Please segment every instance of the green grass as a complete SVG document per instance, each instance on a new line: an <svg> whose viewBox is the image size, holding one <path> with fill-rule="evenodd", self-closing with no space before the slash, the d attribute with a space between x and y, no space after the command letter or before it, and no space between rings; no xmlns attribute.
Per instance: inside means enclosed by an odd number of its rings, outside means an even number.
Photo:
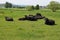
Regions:
<svg viewBox="0 0 60 40"><path fill-rule="evenodd" d="M45 9L40 10L28 11L24 10L26 11L22 10L22 11L18 9L0 9L0 40L60 40L60 11L54 12L53 12L50 10L45 10L47 9L43 10ZM17 19L25 16L23 15L27 15L31 14L35 15L38 11L39 12L43 15L51 19L55 20L55 21L57 25L52 26L46 25L44 24L44 20L43 19L36 21L20 21ZM6 16L13 17L14 19L14 21L13 22L9 22L5 21L4 17Z"/></svg>

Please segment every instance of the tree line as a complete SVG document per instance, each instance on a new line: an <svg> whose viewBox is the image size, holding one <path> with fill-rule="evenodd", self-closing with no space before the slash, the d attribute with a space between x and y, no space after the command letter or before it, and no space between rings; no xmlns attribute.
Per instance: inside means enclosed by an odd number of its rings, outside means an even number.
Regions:
<svg viewBox="0 0 60 40"><path fill-rule="evenodd" d="M50 9L54 12L56 12L56 10L60 9L60 3L55 1L51 1L46 7L49 9ZM39 10L40 8L41 7L37 4L36 6L32 6L34 5L27 7L29 11L30 10ZM6 2L5 4L5 8L12 8L13 4L12 6L12 3Z"/></svg>
<svg viewBox="0 0 60 40"><path fill-rule="evenodd" d="M12 3L6 2L5 4L5 8L12 8Z"/></svg>
<svg viewBox="0 0 60 40"><path fill-rule="evenodd" d="M41 7L37 4L36 6L32 6L34 5L27 7L29 11L30 10L39 10L40 8Z"/></svg>
<svg viewBox="0 0 60 40"><path fill-rule="evenodd" d="M51 1L47 6L47 8L51 9L53 12L57 12L55 11L60 9L60 3L55 1Z"/></svg>
<svg viewBox="0 0 60 40"><path fill-rule="evenodd" d="M12 8L13 7L12 3L6 2L5 4L5 8ZM31 5L29 9L34 10L34 9L38 10L39 9L39 5L36 5L36 7L32 6ZM18 7L16 8L20 8L22 7ZM14 6L14 8L15 8L15 7Z"/></svg>

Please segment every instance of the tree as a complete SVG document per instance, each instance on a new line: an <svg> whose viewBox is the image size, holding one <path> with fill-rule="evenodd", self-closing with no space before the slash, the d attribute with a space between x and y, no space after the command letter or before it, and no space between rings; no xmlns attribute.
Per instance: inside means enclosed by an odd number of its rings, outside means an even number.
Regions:
<svg viewBox="0 0 60 40"><path fill-rule="evenodd" d="M31 9L34 10L35 9L34 6L31 6Z"/></svg>
<svg viewBox="0 0 60 40"><path fill-rule="evenodd" d="M33 6L28 6L27 9L28 7L28 11L34 10L36 8Z"/></svg>
<svg viewBox="0 0 60 40"><path fill-rule="evenodd" d="M36 8L34 9L39 10L39 5L36 5Z"/></svg>
<svg viewBox="0 0 60 40"><path fill-rule="evenodd" d="M55 1L51 1L50 4L49 3L47 7L53 11L54 12L56 12L56 10L60 9L60 3L59 3Z"/></svg>
<svg viewBox="0 0 60 40"><path fill-rule="evenodd" d="M8 8L8 4L10 3L6 2L5 4L5 8Z"/></svg>
<svg viewBox="0 0 60 40"><path fill-rule="evenodd" d="M9 8L12 8L12 4L10 2L9 4Z"/></svg>
<svg viewBox="0 0 60 40"><path fill-rule="evenodd" d="M7 2L5 4L5 8L12 8L12 4Z"/></svg>

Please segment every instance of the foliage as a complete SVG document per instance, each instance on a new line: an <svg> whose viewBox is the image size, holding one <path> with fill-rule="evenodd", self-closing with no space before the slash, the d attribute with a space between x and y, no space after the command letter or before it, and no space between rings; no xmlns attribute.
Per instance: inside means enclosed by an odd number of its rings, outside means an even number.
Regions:
<svg viewBox="0 0 60 40"><path fill-rule="evenodd" d="M39 10L39 5L36 5L35 9L38 10Z"/></svg>
<svg viewBox="0 0 60 40"><path fill-rule="evenodd" d="M28 6L27 9L28 7L28 11L34 10L35 9L34 6Z"/></svg>
<svg viewBox="0 0 60 40"><path fill-rule="evenodd" d="M59 3L55 1L51 1L49 5L48 3L48 8L49 8L54 12L59 9L60 9L60 3Z"/></svg>
<svg viewBox="0 0 60 40"><path fill-rule="evenodd" d="M7 2L5 4L5 8L12 8L12 4Z"/></svg>
<svg viewBox="0 0 60 40"><path fill-rule="evenodd" d="M29 11L34 10L39 10L40 9L39 5L33 6L34 5L30 6L27 7Z"/></svg>

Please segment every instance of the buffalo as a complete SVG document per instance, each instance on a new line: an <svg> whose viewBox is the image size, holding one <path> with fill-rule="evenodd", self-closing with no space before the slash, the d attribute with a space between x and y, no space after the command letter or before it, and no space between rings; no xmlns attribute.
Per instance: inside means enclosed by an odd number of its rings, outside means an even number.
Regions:
<svg viewBox="0 0 60 40"><path fill-rule="evenodd" d="M36 21L39 19L41 19L46 18L40 14L42 13L36 13L36 15L29 15L27 16L26 14L23 18L19 18L19 20L25 20Z"/></svg>
<svg viewBox="0 0 60 40"><path fill-rule="evenodd" d="M13 21L13 18L9 17L5 17L5 20L8 21Z"/></svg>
<svg viewBox="0 0 60 40"><path fill-rule="evenodd" d="M38 19L36 18L32 15L27 16L26 14L24 18L19 18L19 20L24 20L35 21Z"/></svg>
<svg viewBox="0 0 60 40"><path fill-rule="evenodd" d="M51 19L45 18L45 24L48 25L55 25L55 21Z"/></svg>
<svg viewBox="0 0 60 40"><path fill-rule="evenodd" d="M25 15L25 18L26 20L35 21L38 19L36 18L32 15L28 15L30 16Z"/></svg>
<svg viewBox="0 0 60 40"><path fill-rule="evenodd" d="M41 13L36 13L37 16L42 16Z"/></svg>
<svg viewBox="0 0 60 40"><path fill-rule="evenodd" d="M34 16L38 19L42 19L46 17L44 16L42 16L41 13L38 13Z"/></svg>

